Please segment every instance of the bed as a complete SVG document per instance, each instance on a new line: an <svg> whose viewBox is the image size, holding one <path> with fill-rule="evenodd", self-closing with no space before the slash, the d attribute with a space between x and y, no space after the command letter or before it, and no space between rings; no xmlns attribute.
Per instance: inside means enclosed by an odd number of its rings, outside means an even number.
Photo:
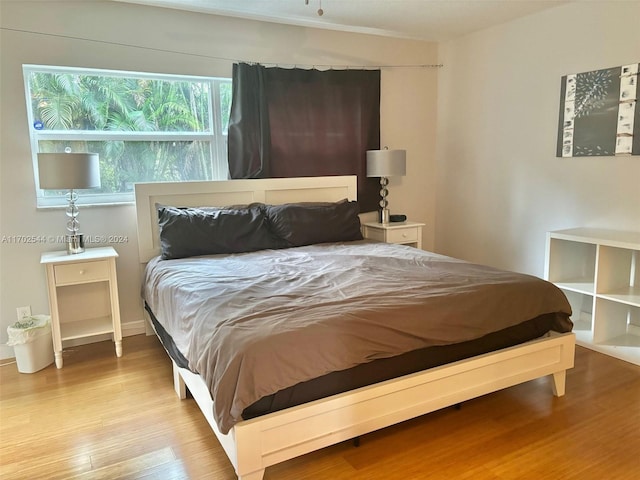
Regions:
<svg viewBox="0 0 640 480"><path fill-rule="evenodd" d="M241 480L260 480L268 466L468 399L547 375L552 379L553 394L564 395L566 369L573 367L574 345L566 299L549 284L528 276L527 299L516 301L537 310L538 297L555 297L543 314L517 313L523 319L504 318L495 330L511 332L511 346L489 330L476 332L453 344L446 331L464 315L458 300L443 305L444 298L459 298L444 289L427 308L444 310L446 318L434 326L436 340L416 329L414 303L422 305L423 291L411 290L410 299L392 297L406 289L393 284L399 273L372 287L364 273L404 272L411 264L438 272L424 284L445 283L455 277L458 290L476 277L495 277L494 287L512 274L401 246L357 240L319 244L283 245L263 250L254 244L245 251L200 257L197 250L163 260L157 258L168 253L166 235L161 245L158 221L158 206L215 207L234 205L285 205L297 202L341 203L343 199L356 200L355 176L142 184L135 185L140 262L146 267L143 295L152 328L161 339L173 362L174 386L181 399L189 389ZM408 371L398 360L423 351L444 350L453 361L440 360L437 365ZM199 349L200 338L228 338L231 345L247 345L240 358L226 355L224 347L212 352ZM231 319L230 304L240 305L243 315L223 326L211 327L204 312L227 312L222 316ZM274 325L287 324L287 328L270 338L249 330L254 320ZM307 271L322 271L322 286L337 284L337 291L323 291L298 269L302 263ZM312 288L307 297L274 288L279 279L297 288ZM304 331L312 327L321 351L314 358L313 345L304 344ZM264 279L256 286L243 287L248 278L260 278L265 270L279 272L279 277ZM500 285L495 302L513 302L516 293ZM494 338L493 347L479 346L478 338ZM354 343L362 331L372 332L362 345ZM216 297L220 305L203 307L205 298ZM339 297L356 303L328 307ZM305 367L309 360L321 369L322 375ZM343 386L335 379L343 372L350 372ZM239 293L250 292L250 301L238 302ZM237 273L217 284L222 271ZM364 296L355 301L349 292L362 290ZM398 301L412 304L402 311L395 308ZM473 309L482 303L486 291L476 298ZM492 323L497 310L479 324ZM313 389L302 389L300 385L317 382ZM155 288L173 284L174 292ZM279 303L294 296L293 306ZM391 330L384 318L394 318ZM452 330L468 331L468 324ZM409 330L395 331L397 323ZM366 357L358 363L355 354ZM207 369L212 362L221 367ZM302 351L301 359L290 360ZM328 385L338 390L321 390Z"/></svg>

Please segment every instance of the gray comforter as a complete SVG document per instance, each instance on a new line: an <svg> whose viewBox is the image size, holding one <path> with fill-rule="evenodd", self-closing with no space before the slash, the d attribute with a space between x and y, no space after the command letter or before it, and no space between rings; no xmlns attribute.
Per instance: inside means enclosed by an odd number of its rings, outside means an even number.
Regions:
<svg viewBox="0 0 640 480"><path fill-rule="evenodd" d="M303 381L377 359L388 357L429 346L456 343L477 338L547 313L559 312L557 331L571 330L570 307L563 293L552 284L535 277L473 264L409 247L365 241L338 244L325 244L279 250L267 250L242 254L220 255L172 260L153 259L147 266L142 296L188 361L191 369L201 374L210 389L214 403L214 416L221 431L226 434L241 417L242 411L260 398Z"/></svg>

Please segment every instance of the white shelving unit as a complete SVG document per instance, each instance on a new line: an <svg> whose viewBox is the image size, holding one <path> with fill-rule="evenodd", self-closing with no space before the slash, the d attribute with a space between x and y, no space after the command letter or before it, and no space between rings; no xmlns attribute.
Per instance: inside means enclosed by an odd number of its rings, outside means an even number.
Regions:
<svg viewBox="0 0 640 480"><path fill-rule="evenodd" d="M586 228L547 232L545 277L564 291L572 307L576 344L640 365L640 232L627 232Z"/></svg>

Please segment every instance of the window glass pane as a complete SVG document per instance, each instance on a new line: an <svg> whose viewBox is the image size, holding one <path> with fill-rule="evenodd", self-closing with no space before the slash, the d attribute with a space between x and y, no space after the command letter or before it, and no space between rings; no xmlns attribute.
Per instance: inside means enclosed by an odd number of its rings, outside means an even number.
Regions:
<svg viewBox="0 0 640 480"><path fill-rule="evenodd" d="M91 190L92 194L102 193L107 194L132 192L134 182L174 181L212 180L211 141L75 141L41 140L38 144L40 153L59 153L67 151L99 153L100 163L101 188ZM44 196L57 196L64 192L44 190Z"/></svg>
<svg viewBox="0 0 640 480"><path fill-rule="evenodd" d="M228 79L31 65L24 65L24 69L35 181L38 177L37 153L68 152L91 152L99 154L102 188L89 190L82 196L83 202L94 203L131 202L134 182L167 181L224 180L228 176L226 136L229 120L232 85ZM63 205L61 192L37 190L38 206Z"/></svg>
<svg viewBox="0 0 640 480"><path fill-rule="evenodd" d="M116 76L94 75L82 73L40 72L30 72L29 80L33 118L36 130L136 132L205 132L210 130L210 84L206 81L186 81Z"/></svg>
<svg viewBox="0 0 640 480"><path fill-rule="evenodd" d="M222 127L222 132L226 135L228 131L230 112L231 101L232 97L232 86L231 82L221 82L219 86L220 94L221 111Z"/></svg>

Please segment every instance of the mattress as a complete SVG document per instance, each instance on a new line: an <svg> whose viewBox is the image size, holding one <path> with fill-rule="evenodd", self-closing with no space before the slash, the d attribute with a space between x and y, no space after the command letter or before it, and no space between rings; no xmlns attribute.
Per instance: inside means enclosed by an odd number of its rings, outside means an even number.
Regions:
<svg viewBox="0 0 640 480"><path fill-rule="evenodd" d="M355 366L346 370L331 373L300 383L263 397L243 410L242 419L247 420L323 398L442 365L513 346L541 337L563 324L561 313L545 314L511 327L465 342L447 345L423 348L385 359L380 359ZM188 361L177 348L174 341L158 321L149 306L144 304L157 335L168 354L179 367L188 369Z"/></svg>
<svg viewBox="0 0 640 480"><path fill-rule="evenodd" d="M214 417L223 434L240 420L393 377L526 341L552 330L562 332L571 331L570 308L565 297L555 286L538 278L469 263L405 246L363 241L163 261L155 258L146 266L143 296L160 330L165 332L188 368L202 375L214 399Z"/></svg>

